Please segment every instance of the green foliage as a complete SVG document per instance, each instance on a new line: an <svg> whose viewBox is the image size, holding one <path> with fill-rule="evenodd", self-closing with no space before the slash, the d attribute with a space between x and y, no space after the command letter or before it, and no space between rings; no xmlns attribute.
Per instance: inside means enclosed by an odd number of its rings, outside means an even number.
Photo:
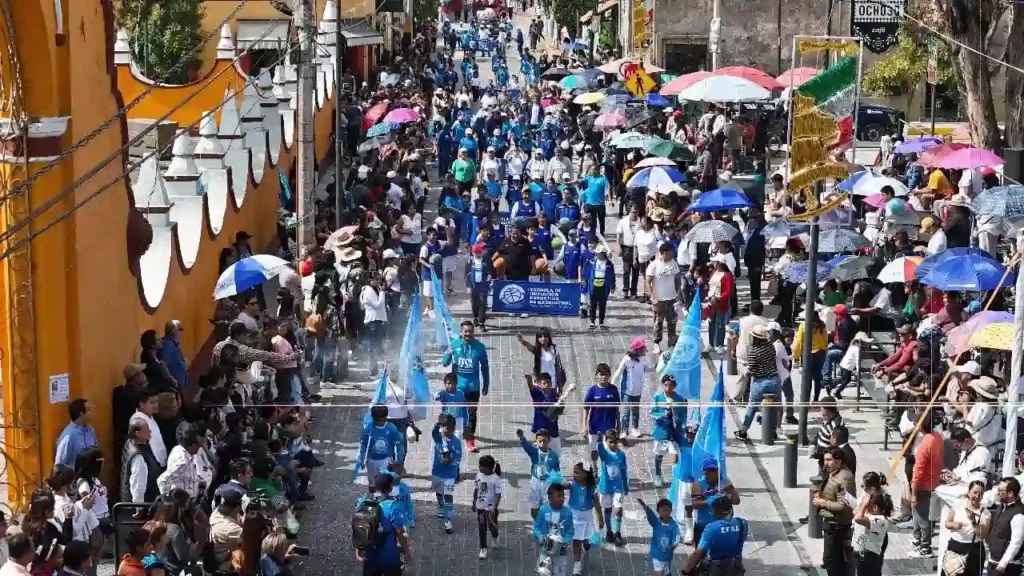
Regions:
<svg viewBox="0 0 1024 576"><path fill-rule="evenodd" d="M416 0L414 3L414 21L425 23L435 21L437 18L438 10L440 6L439 0Z"/></svg>
<svg viewBox="0 0 1024 576"><path fill-rule="evenodd" d="M163 0L156 2L149 0L121 0L117 16L118 26L126 30L132 41L133 58L148 78L157 79L169 84L183 84L189 81L189 70L199 68L201 64L200 53L196 48L202 41L203 0Z"/></svg>
<svg viewBox="0 0 1024 576"><path fill-rule="evenodd" d="M617 20L607 18L603 18L600 25L600 30L598 38L598 45L607 50L612 50L615 48L617 36Z"/></svg>
<svg viewBox="0 0 1024 576"><path fill-rule="evenodd" d="M560 30L563 26L567 28L573 37L578 37L580 28L580 19L585 13L596 9L597 5L597 0L549 0L550 3L551 13Z"/></svg>
<svg viewBox="0 0 1024 576"><path fill-rule="evenodd" d="M898 36L898 44L890 50L890 53L865 72L863 79L863 89L867 94L878 97L894 97L913 93L921 81L926 78L929 52L926 37L910 26L901 26ZM940 85L951 91L957 91L956 68L951 56L948 45L944 42L937 40L939 79Z"/></svg>

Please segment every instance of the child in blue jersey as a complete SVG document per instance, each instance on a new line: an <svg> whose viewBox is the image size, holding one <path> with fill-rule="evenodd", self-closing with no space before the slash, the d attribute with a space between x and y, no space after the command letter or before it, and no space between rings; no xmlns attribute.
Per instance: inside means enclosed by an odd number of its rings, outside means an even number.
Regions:
<svg viewBox="0 0 1024 576"><path fill-rule="evenodd" d="M746 521L733 516L733 502L726 495L718 495L710 499L713 519L706 527L693 554L688 557L686 564L681 573L685 576L692 576L701 562L713 573L728 575L743 574L742 559L743 546L749 531Z"/></svg>
<svg viewBox="0 0 1024 576"><path fill-rule="evenodd" d="M456 437L461 439L462 435L462 429L468 420L468 409L466 405L466 398L464 392L458 389L456 376L452 373L447 373L444 377L444 387L435 394L435 400L439 402L442 406L442 413L452 415L456 421Z"/></svg>
<svg viewBox="0 0 1024 576"><path fill-rule="evenodd" d="M619 411L620 397L618 388L611 384L611 370L609 365L605 363L598 363L595 372L594 384L588 389L584 401L584 420L587 424L588 444L592 461L596 462L598 455L598 445L602 436L616 427L619 417Z"/></svg>
<svg viewBox="0 0 1024 576"><path fill-rule="evenodd" d="M553 418L549 412L558 400L558 394L553 385L551 376L545 372L538 375L535 381L532 375L524 375L527 383L527 389L534 406L534 414L531 429L534 434L544 429L548 434L550 439L549 444L551 451L560 452L560 434L557 415ZM555 408L555 412L559 414L565 409Z"/></svg>
<svg viewBox="0 0 1024 576"><path fill-rule="evenodd" d="M393 423L387 421L388 408L382 405L372 406L370 413L373 422L363 430L360 441L359 453L355 469L357 474L365 464L368 481L368 489L372 493L374 489L374 480L381 472L385 472L392 462L403 462L405 457L405 447L403 435Z"/></svg>
<svg viewBox="0 0 1024 576"><path fill-rule="evenodd" d="M438 516L442 519L445 532L449 534L453 533L452 516L454 508L454 498L455 485L459 478L463 447L462 441L455 436L455 418L450 414L440 414L431 434L434 442L432 473L432 486L436 496L438 508Z"/></svg>
<svg viewBox="0 0 1024 576"><path fill-rule="evenodd" d="M534 522L534 535L541 547L538 564L537 572L543 576L549 576L553 573L560 574L566 572L553 565L567 563L569 544L574 538L574 528L573 517L569 508L565 503L564 487L560 484L551 484L547 490L548 503L541 508Z"/></svg>
<svg viewBox="0 0 1024 576"><path fill-rule="evenodd" d="M572 572L574 576L580 576L583 571L583 553L591 548L591 539L599 530L603 530L605 525L603 515L594 513L601 506L597 492L597 481L592 470L585 468L583 462L574 465L572 482L569 487L570 491L569 504L573 519L574 531L572 546L574 561ZM595 516L597 525L595 530Z"/></svg>
<svg viewBox="0 0 1024 576"><path fill-rule="evenodd" d="M579 256L576 260L576 269L573 276L582 284L581 295L581 303L580 314L582 318L588 318L589 293L589 289L586 283L586 277L585 272L591 261L595 259L595 251L598 245L598 241L596 237L585 238L579 234L579 229L575 229L581 248Z"/></svg>
<svg viewBox="0 0 1024 576"><path fill-rule="evenodd" d="M653 451L655 455L654 468L654 488L661 488L664 484L662 476L662 464L666 453L678 458L680 445L683 439L683 431L687 417L687 408L685 399L675 392L676 380L671 374L667 374L662 377L662 391L652 397L652 406L650 410L650 415L654 422L652 433L654 444Z"/></svg>
<svg viewBox="0 0 1024 576"><path fill-rule="evenodd" d="M531 460L531 473L529 499L529 503L531 510L531 515L535 520L541 506L546 503L546 495L551 473L561 471L557 452L549 448L550 437L545 429L538 430L535 434L534 444L530 444L525 438L523 430L517 429L516 434L521 446Z"/></svg>
<svg viewBox="0 0 1024 576"><path fill-rule="evenodd" d="M672 503L667 499L660 499L656 505L657 513L649 508L643 500L638 498L638 502L643 508L648 522L652 529L652 534L649 552L652 563L654 576L668 576L672 575L671 564L674 551L682 539L678 525L672 517Z"/></svg>
<svg viewBox="0 0 1024 576"><path fill-rule="evenodd" d="M504 490L504 481L501 477L501 467L491 455L484 455L479 460L479 471L475 478L472 510L477 513L479 542L480 546L479 559L486 559L488 554L487 539L487 534L489 530L493 539L498 537L498 513L501 496Z"/></svg>
<svg viewBox="0 0 1024 576"><path fill-rule="evenodd" d="M618 430L611 429L605 434L603 442L598 444L598 452L601 464L598 491L606 526L606 541L619 546L625 545L625 541L621 534L621 524L623 513L623 499L629 493L628 478L628 465L625 452L620 447Z"/></svg>
<svg viewBox="0 0 1024 576"><path fill-rule="evenodd" d="M388 468L387 473L394 478L392 490L390 494L390 498L400 505L405 515L407 530L415 527L414 507L411 495L411 490L409 486L401 480L402 466L393 462Z"/></svg>

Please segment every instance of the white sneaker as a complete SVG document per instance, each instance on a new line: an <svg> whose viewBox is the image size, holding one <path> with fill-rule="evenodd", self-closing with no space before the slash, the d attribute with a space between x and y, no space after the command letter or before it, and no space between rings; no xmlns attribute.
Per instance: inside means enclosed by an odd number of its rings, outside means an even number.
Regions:
<svg viewBox="0 0 1024 576"><path fill-rule="evenodd" d="M443 525L444 531L448 534L452 534L454 530L453 529L453 525L451 521L449 520L445 520L443 521Z"/></svg>
<svg viewBox="0 0 1024 576"><path fill-rule="evenodd" d="M519 315L521 316L519 317L524 319L529 317L529 315L524 313L524 314Z"/></svg>
<svg viewBox="0 0 1024 576"><path fill-rule="evenodd" d="M478 558L481 559L486 559L488 556L488 550L487 548L483 548L479 550Z"/></svg>
<svg viewBox="0 0 1024 576"><path fill-rule="evenodd" d="M577 561L573 563L572 576L581 576L583 573L583 565L582 561Z"/></svg>
<svg viewBox="0 0 1024 576"><path fill-rule="evenodd" d="M694 523L692 518L684 518L684 527L685 531L684 536L684 543L690 545L694 544Z"/></svg>
<svg viewBox="0 0 1024 576"><path fill-rule="evenodd" d="M659 475L655 475L654 478L653 483L655 488L658 489L662 488L664 486L664 482L661 476Z"/></svg>
<svg viewBox="0 0 1024 576"><path fill-rule="evenodd" d="M660 355L662 351L660 346L657 342L652 346L651 351L655 356Z"/></svg>

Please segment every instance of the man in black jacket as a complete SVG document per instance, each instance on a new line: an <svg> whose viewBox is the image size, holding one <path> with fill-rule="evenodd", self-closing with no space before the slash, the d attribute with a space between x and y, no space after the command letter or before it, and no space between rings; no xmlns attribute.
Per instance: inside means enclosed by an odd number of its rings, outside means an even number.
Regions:
<svg viewBox="0 0 1024 576"><path fill-rule="evenodd" d="M843 461L845 465L856 477L857 461L857 456L853 449L849 444L849 429L842 425L835 427L831 434L830 443L832 447L840 449L843 453Z"/></svg>
<svg viewBox="0 0 1024 576"><path fill-rule="evenodd" d="M764 265L766 258L766 241L761 232L765 224L762 214L752 214L746 223L746 231L743 256L744 264L747 268L751 302L760 300Z"/></svg>

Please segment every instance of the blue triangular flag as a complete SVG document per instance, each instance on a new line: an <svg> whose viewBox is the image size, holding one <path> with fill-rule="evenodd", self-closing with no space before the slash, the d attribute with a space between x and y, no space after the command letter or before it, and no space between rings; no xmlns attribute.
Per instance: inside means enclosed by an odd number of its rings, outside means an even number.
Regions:
<svg viewBox="0 0 1024 576"><path fill-rule="evenodd" d="M684 324L680 335L669 359L661 375L669 374L675 377L677 383L676 390L679 395L688 400L699 400L701 396L701 295L698 287Z"/></svg>
<svg viewBox="0 0 1024 576"><path fill-rule="evenodd" d="M721 487L727 483L726 456L725 447L726 445L724 376L720 366L717 382L702 420L693 445L691 459L691 472L694 478L700 478L703 474L703 463L710 458L714 458L718 466Z"/></svg>

